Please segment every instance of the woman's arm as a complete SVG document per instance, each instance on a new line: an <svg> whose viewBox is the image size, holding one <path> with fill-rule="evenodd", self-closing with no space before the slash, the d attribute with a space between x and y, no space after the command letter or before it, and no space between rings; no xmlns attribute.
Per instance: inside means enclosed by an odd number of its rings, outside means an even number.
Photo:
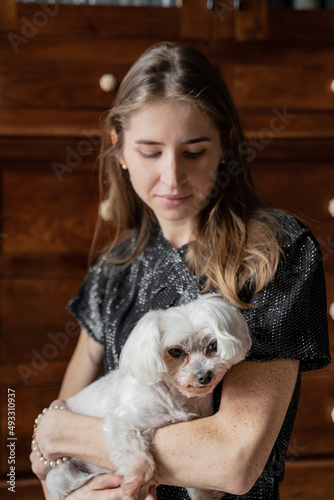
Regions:
<svg viewBox="0 0 334 500"><path fill-rule="evenodd" d="M263 470L281 427L294 390L298 372L298 361L284 359L267 362L243 362L232 368L225 377L223 387L221 405L218 413L210 417L193 421L179 423L159 429L155 435L152 449L157 467L157 482L165 484L215 489L235 494L243 494L251 488ZM67 412L51 412L44 416L37 429L37 439L46 445L45 455L55 459L63 455L75 456L110 470L114 469L101 433L102 420Z"/></svg>
<svg viewBox="0 0 334 500"><path fill-rule="evenodd" d="M99 369L103 354L103 346L91 338L86 331L82 329L75 349L65 373L59 395L59 399L66 399L76 394L82 389L91 383L94 379ZM42 486L44 494L46 500L53 500L47 489L44 481L42 481Z"/></svg>
<svg viewBox="0 0 334 500"><path fill-rule="evenodd" d="M64 400L76 394L94 380L100 368L103 355L103 346L90 337L86 331L82 329L74 352L65 373L61 388L59 394L59 398Z"/></svg>
<svg viewBox="0 0 334 500"><path fill-rule="evenodd" d="M178 424L158 430L154 440L154 448L158 469L159 481L165 484L177 484L181 486L194 486L228 492L237 495L245 494L255 483L265 466L284 420L295 386L298 373L298 361L284 359L267 362L244 362L237 365L227 374L224 381L220 408L219 412L211 417L182 424Z"/></svg>

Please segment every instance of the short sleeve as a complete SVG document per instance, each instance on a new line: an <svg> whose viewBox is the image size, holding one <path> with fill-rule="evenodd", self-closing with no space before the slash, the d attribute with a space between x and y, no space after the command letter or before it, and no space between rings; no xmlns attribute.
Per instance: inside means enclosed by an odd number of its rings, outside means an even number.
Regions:
<svg viewBox="0 0 334 500"><path fill-rule="evenodd" d="M77 293L70 301L67 306L68 311L73 314L81 328L85 329L90 336L100 343L104 344L105 330L104 324L105 318L104 309L104 305L107 296L110 301L111 295L116 292L119 279L116 267L109 262L105 256L101 256L97 261L90 269L83 281L80 288Z"/></svg>
<svg viewBox="0 0 334 500"><path fill-rule="evenodd" d="M317 242L308 228L295 219L290 217L291 237L287 243L283 246L281 259L273 281L258 293L251 296L248 302L255 307L244 312L253 340L253 345L247 359L255 361L261 361L285 358L300 360L300 370L304 371L326 367L330 362L327 315L326 293L321 251Z"/></svg>

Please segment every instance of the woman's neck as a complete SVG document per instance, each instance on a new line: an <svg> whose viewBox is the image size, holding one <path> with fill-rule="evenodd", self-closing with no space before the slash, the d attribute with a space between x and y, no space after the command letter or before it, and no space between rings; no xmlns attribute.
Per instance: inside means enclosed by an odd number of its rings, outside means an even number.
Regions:
<svg viewBox="0 0 334 500"><path fill-rule="evenodd" d="M175 248L177 249L188 243L194 239L193 232L190 225L182 223L178 224L178 223L169 224L163 223L165 224L160 224L161 229L165 239Z"/></svg>

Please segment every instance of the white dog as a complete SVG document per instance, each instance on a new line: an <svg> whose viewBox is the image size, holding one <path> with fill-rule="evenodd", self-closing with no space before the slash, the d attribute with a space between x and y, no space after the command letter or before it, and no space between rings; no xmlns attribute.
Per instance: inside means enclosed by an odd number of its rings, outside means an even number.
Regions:
<svg viewBox="0 0 334 500"><path fill-rule="evenodd" d="M119 369L108 374L87 387L66 402L69 409L75 412L97 417L104 417L103 433L112 462L116 468L116 473L124 477L122 488L124 500L144 500L155 477L155 463L150 451L150 444L154 431L159 428L173 423L211 415L213 411L212 391L230 367L244 359L252 343L245 319L235 308L223 301L219 294L205 294L189 304L162 310L148 312L137 324L123 348ZM81 486L94 476L108 471L75 459L70 460L50 470L46 478L47 487L56 500L63 500L68 494ZM188 492L192 500L211 500L223 497L223 493L189 488Z"/></svg>

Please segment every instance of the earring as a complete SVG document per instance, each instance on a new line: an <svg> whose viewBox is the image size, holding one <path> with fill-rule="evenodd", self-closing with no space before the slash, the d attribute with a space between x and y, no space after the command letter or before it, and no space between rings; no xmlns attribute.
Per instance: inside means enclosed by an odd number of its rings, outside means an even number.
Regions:
<svg viewBox="0 0 334 500"><path fill-rule="evenodd" d="M123 170L127 170L128 168L126 164L122 164L122 168Z"/></svg>

